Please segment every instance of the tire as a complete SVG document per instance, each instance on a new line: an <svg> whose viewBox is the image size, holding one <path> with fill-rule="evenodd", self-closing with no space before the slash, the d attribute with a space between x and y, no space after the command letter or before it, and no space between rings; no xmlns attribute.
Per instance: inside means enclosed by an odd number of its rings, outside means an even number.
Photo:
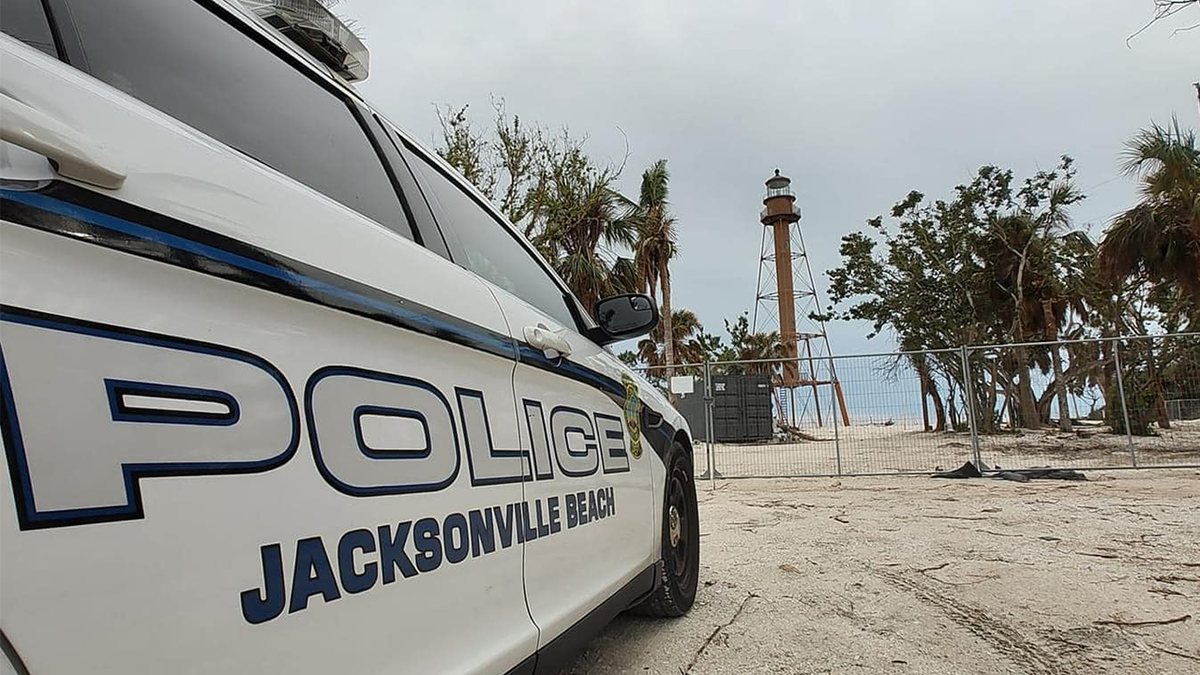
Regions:
<svg viewBox="0 0 1200 675"><path fill-rule="evenodd" d="M687 613L694 603L698 585L699 563L699 521L693 467L689 454L680 442L674 441L668 455L663 504L662 557L659 582L654 592L634 609L637 613L657 617L678 617ZM677 522L675 536L672 532L672 522Z"/></svg>

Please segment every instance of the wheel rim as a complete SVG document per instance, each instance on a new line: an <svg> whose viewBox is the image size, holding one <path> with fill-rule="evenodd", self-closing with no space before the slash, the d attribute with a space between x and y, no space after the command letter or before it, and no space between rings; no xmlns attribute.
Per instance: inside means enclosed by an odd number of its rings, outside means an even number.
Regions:
<svg viewBox="0 0 1200 675"><path fill-rule="evenodd" d="M695 544L690 537L691 528L687 476L678 466L672 473L668 495L667 512L671 570L680 587L687 587L693 573L691 549Z"/></svg>

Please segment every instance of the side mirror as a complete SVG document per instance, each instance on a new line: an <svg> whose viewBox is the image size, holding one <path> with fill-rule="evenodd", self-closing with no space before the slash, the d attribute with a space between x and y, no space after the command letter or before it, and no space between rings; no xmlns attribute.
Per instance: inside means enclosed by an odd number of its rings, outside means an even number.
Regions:
<svg viewBox="0 0 1200 675"><path fill-rule="evenodd" d="M657 309L649 297L643 294L627 294L601 299L595 307L595 313L599 326L590 337L603 346L611 343L644 335L657 325L659 318Z"/></svg>

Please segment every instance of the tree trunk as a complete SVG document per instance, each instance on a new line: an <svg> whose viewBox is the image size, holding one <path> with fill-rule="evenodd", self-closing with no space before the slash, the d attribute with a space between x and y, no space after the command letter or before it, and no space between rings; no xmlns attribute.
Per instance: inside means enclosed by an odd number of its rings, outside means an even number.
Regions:
<svg viewBox="0 0 1200 675"><path fill-rule="evenodd" d="M1146 346L1147 373L1149 377L1155 401L1155 410L1158 421L1159 429L1171 429L1169 416L1166 405L1162 383L1159 373L1154 352L1152 339L1145 339Z"/></svg>
<svg viewBox="0 0 1200 675"><path fill-rule="evenodd" d="M955 395L956 391L952 381L947 378L947 388L948 386L947 399L950 428L955 431L959 430L960 422L959 424L958 410L955 401Z"/></svg>
<svg viewBox="0 0 1200 675"><path fill-rule="evenodd" d="M1020 427L1028 429L1040 429L1042 425L1031 383L1031 368L1030 359L1027 349L1023 346L1018 345L1013 348L1015 362L1014 367L1017 377L1017 393ZM1015 307L1016 311L1016 331L1012 338L1014 342L1021 343L1027 339L1023 310L1023 293L1021 283L1025 262L1024 257L1022 257L1017 286L1018 290Z"/></svg>
<svg viewBox="0 0 1200 675"><path fill-rule="evenodd" d="M994 403L989 407L989 394L982 387L987 378L981 378L972 381L971 395L966 404L973 407L968 411L968 424L971 420L971 416L974 416L975 432L979 434L992 434L995 430L995 422Z"/></svg>
<svg viewBox="0 0 1200 675"><path fill-rule="evenodd" d="M925 402L924 395L928 395L934 405L935 419L933 430L937 432L946 431L946 411L935 381L929 374L927 365L917 368L923 394L922 401L924 413ZM925 420L926 431L930 429L926 411Z"/></svg>
<svg viewBox="0 0 1200 675"><path fill-rule="evenodd" d="M1049 383L1045 391L1036 399L1036 403L1040 419L1043 424L1049 424L1052 420L1052 405L1057 399L1056 393L1057 381L1055 380Z"/></svg>
<svg viewBox="0 0 1200 675"><path fill-rule="evenodd" d="M1005 369L1003 373L1004 379L1003 390L1004 400L1004 406L1003 410L1007 417L1009 427L1009 431L1016 431L1018 426L1016 412L1015 396L1013 392L1013 374L1009 371ZM1009 364L1007 362L1004 367L1007 368Z"/></svg>
<svg viewBox="0 0 1200 675"><path fill-rule="evenodd" d="M1028 354L1024 347L1016 347L1017 394L1021 427L1029 429L1041 429L1041 420L1037 407L1030 379L1030 368Z"/></svg>
<svg viewBox="0 0 1200 675"><path fill-rule="evenodd" d="M920 389L922 410L923 430L927 432L934 430L930 425L928 406L928 397L937 397L936 389L929 375L929 367L925 355L909 355L909 360L918 377Z"/></svg>
<svg viewBox="0 0 1200 675"><path fill-rule="evenodd" d="M1052 345L1052 362L1055 379L1055 389L1058 405L1059 422L1058 426L1061 431L1070 432L1072 427L1068 406L1066 382L1063 373L1062 364L1059 345ZM1046 336L1048 341L1056 341L1058 332L1057 322L1053 311L1052 304L1049 300L1044 300L1042 304L1044 316L1046 323Z"/></svg>
<svg viewBox="0 0 1200 675"><path fill-rule="evenodd" d="M659 261L659 273L662 290L662 314L661 318L663 326L664 346L664 358L668 379L674 375L674 353L670 279L667 261L664 255Z"/></svg>
<svg viewBox="0 0 1200 675"><path fill-rule="evenodd" d="M924 378L919 378L922 409L923 430L927 432L931 431L929 420L927 391Z"/></svg>
<svg viewBox="0 0 1200 675"><path fill-rule="evenodd" d="M931 378L927 378L927 390L933 403L935 414L935 422L934 431L939 432L945 431L947 421L945 408L935 383Z"/></svg>
<svg viewBox="0 0 1200 675"><path fill-rule="evenodd" d="M653 303L657 306L657 287L656 280L644 275L641 281L642 287L642 292L648 293Z"/></svg>

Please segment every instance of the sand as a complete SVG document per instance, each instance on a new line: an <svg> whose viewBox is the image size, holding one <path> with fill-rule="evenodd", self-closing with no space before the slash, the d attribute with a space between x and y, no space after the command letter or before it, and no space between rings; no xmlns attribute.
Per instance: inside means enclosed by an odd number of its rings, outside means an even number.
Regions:
<svg viewBox="0 0 1200 675"><path fill-rule="evenodd" d="M564 673L740 674L745 673L1031 673L1042 674L1141 673L1200 674L1200 470L1093 472L1086 483L1045 481L1022 484L992 479L950 480L915 477L718 481L716 491L701 487L702 577L696 607L683 619L657 620L622 615Z"/></svg>

